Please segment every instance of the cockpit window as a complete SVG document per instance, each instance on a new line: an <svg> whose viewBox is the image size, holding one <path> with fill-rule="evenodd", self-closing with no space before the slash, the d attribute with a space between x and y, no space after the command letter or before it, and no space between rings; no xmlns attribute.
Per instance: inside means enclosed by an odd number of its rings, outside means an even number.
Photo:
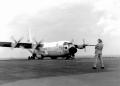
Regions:
<svg viewBox="0 0 120 86"><path fill-rule="evenodd" d="M68 43L68 46L71 46L72 44L73 43Z"/></svg>
<svg viewBox="0 0 120 86"><path fill-rule="evenodd" d="M64 45L68 45L68 42L64 42L63 46Z"/></svg>
<svg viewBox="0 0 120 86"><path fill-rule="evenodd" d="M63 46L64 45L69 45L74 44L69 42L64 42Z"/></svg>
<svg viewBox="0 0 120 86"><path fill-rule="evenodd" d="M68 43L70 45L73 43Z"/></svg>

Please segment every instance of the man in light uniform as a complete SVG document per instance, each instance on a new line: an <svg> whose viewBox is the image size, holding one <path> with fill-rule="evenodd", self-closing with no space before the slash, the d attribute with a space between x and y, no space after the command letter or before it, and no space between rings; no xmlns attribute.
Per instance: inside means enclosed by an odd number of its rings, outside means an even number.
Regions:
<svg viewBox="0 0 120 86"><path fill-rule="evenodd" d="M93 69L96 69L96 67L99 59L101 65L101 69L104 69L104 65L102 57L102 54L103 44L101 39L96 40L99 42L95 45L95 61L93 65Z"/></svg>

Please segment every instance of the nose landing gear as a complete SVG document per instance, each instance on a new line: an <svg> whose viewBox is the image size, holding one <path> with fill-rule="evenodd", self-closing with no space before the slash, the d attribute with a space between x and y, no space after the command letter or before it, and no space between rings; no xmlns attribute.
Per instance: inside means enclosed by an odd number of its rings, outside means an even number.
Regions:
<svg viewBox="0 0 120 86"><path fill-rule="evenodd" d="M69 60L75 59L75 54L77 51L78 50L74 47L71 47L69 50L69 54L66 58L66 60L71 59Z"/></svg>

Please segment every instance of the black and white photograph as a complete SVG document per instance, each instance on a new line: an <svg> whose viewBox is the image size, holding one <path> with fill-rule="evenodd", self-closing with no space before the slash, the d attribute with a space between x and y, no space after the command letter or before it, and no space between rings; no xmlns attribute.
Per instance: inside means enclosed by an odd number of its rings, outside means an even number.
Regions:
<svg viewBox="0 0 120 86"><path fill-rule="evenodd" d="M120 0L0 0L0 86L120 86Z"/></svg>

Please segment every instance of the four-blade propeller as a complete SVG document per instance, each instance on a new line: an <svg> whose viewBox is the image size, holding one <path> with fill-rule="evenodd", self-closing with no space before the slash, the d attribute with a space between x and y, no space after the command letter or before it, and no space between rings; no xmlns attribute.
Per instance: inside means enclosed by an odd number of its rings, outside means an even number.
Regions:
<svg viewBox="0 0 120 86"><path fill-rule="evenodd" d="M40 40L39 42L34 39L35 44L33 48L37 49L37 50L41 47L43 47L42 41L44 40Z"/></svg>
<svg viewBox="0 0 120 86"><path fill-rule="evenodd" d="M12 35L11 39L13 40L11 47L12 45L12 48L16 48L19 43L23 40L23 37L22 37L17 41Z"/></svg>

